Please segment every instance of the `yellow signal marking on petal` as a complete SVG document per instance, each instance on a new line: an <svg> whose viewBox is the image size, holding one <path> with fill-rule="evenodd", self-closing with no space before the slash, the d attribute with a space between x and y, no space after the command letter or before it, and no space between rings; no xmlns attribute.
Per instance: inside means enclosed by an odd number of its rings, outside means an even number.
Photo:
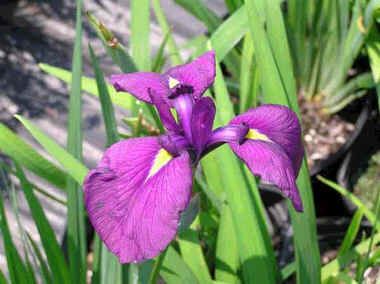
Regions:
<svg viewBox="0 0 380 284"><path fill-rule="evenodd" d="M176 86L180 84L180 82L176 79L172 77L169 76L169 88L172 89L176 87Z"/></svg>
<svg viewBox="0 0 380 284"><path fill-rule="evenodd" d="M149 174L147 178L149 178L155 174L173 158L173 157L169 152L164 149L160 149L155 158L153 162L153 164L150 170Z"/></svg>
<svg viewBox="0 0 380 284"><path fill-rule="evenodd" d="M256 140L260 140L270 142L272 141L265 135L261 133L254 129L249 129L249 130L245 137L248 139Z"/></svg>

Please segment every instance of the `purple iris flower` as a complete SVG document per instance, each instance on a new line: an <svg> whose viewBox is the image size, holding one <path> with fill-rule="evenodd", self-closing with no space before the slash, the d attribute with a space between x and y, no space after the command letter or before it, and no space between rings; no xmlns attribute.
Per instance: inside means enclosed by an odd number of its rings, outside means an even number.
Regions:
<svg viewBox="0 0 380 284"><path fill-rule="evenodd" d="M215 116L215 106L211 97L202 97L203 93L212 85L215 77L215 55L212 50L189 63L172 68L163 74L143 72L115 75L111 76L111 82L118 91L126 91L142 101L155 105L166 130L166 134L156 137L131 138L114 144L107 150L97 167L89 172L84 183L85 203L91 223L110 251L117 255L121 263L138 262L155 257L175 238L180 219L180 214L188 206L191 195L194 170L202 156L224 143L228 143L233 151L248 167L253 174L261 177L261 181L276 185L286 197L291 200L296 210L302 211L302 204L295 181L298 174L303 155L300 124L295 113L286 107L277 105L263 105L235 117L228 125L212 130ZM176 118L172 115L171 108L176 111Z"/></svg>

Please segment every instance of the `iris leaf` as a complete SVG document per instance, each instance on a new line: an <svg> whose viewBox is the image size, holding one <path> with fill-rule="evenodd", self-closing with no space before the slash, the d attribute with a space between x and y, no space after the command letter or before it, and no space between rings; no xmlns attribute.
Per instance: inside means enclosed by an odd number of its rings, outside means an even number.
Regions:
<svg viewBox="0 0 380 284"><path fill-rule="evenodd" d="M176 3L182 7L187 11L205 24L209 32L211 32L215 30L222 22L222 20L200 0L175 0Z"/></svg>
<svg viewBox="0 0 380 284"><path fill-rule="evenodd" d="M46 284L52 283L52 278L53 278L46 262L40 249L36 243L31 237L27 232L28 241L30 242L33 252L37 258L38 260L42 276Z"/></svg>
<svg viewBox="0 0 380 284"><path fill-rule="evenodd" d="M84 211L83 194L81 184L76 181L72 178L68 176L67 185L67 198L68 218L67 231L68 253L71 281L80 284L86 282L86 253L87 253L85 220ZM82 160L82 125L81 121L82 108L81 87L82 65L82 0L76 0L76 27L74 47L72 62L72 80L70 90L68 122L67 150L72 156L80 161Z"/></svg>
<svg viewBox="0 0 380 284"><path fill-rule="evenodd" d="M141 71L150 71L151 67L150 66L150 42L149 38L150 22L150 0L132 0L130 6L131 4L131 23L130 28L131 32L130 41L131 53L133 60L136 64L137 68Z"/></svg>
<svg viewBox="0 0 380 284"><path fill-rule="evenodd" d="M275 3L270 3L270 1L264 0L256 1L248 0L245 2L250 30L252 35L257 62L257 66L259 69L260 83L263 91L263 98L266 103L282 104L290 106L295 112L299 114L293 70L286 34L284 23L280 7L280 0ZM315 212L309 173L304 159L297 181L304 207L304 213L296 213L290 204L289 208L294 232L294 241L297 269L297 283L319 283L320 279L320 258L316 230L316 223Z"/></svg>
<svg viewBox="0 0 380 284"><path fill-rule="evenodd" d="M172 33L171 28L170 28L165 15L161 6L159 0L152 0L152 6L157 20L161 28L163 34L168 35L168 40L167 44L169 52L169 54L172 65L178 65L182 63L181 55L180 54L177 46L174 40Z"/></svg>
<svg viewBox="0 0 380 284"><path fill-rule="evenodd" d="M352 219L348 229L342 242L339 248L337 258L338 258L347 253L352 246L356 238L360 228L361 223L363 216L363 209L358 209L355 213Z"/></svg>
<svg viewBox="0 0 380 284"><path fill-rule="evenodd" d="M88 170L79 160L75 158L63 148L59 145L56 142L46 135L36 126L32 122L21 116L17 115L15 116L30 133L44 148L51 156L59 162L69 175L75 179L81 185L84 179L84 178L88 171Z"/></svg>
<svg viewBox="0 0 380 284"><path fill-rule="evenodd" d="M34 193L31 185L26 178L21 167L16 164L16 172L19 179L26 199L32 215L34 221L38 230L45 253L46 254L49 266L52 272L52 276L54 283L70 283L68 267L65 260L61 247L56 238L54 231L51 226L47 218L39 201Z"/></svg>
<svg viewBox="0 0 380 284"><path fill-rule="evenodd" d="M57 187L61 189L65 189L66 181L66 174L62 170L46 159L42 156L27 143L6 126L0 123L0 150L5 154L24 166L29 170L52 184Z"/></svg>
<svg viewBox="0 0 380 284"><path fill-rule="evenodd" d="M216 258L215 263L215 279L229 283L237 283L238 279L237 272L239 268L239 257L237 245L237 241L235 232L231 229L234 225L231 210L229 206L225 204L222 210L217 238Z"/></svg>
<svg viewBox="0 0 380 284"><path fill-rule="evenodd" d="M11 237L11 233L9 229L7 218L5 214L4 205L4 198L2 195L0 198L0 228L2 235L3 242L5 254L10 280L12 284L17 284L21 283L24 284L28 284L28 271L20 256L14 243Z"/></svg>
<svg viewBox="0 0 380 284"><path fill-rule="evenodd" d="M111 102L106 83L98 61L90 44L89 47L89 51L92 65L95 76L103 118L104 121L107 139L107 146L110 146L118 141L119 137L117 131L116 119L115 119L113 106ZM106 247L103 243L101 243L98 235L96 235L94 241L96 245L94 245L94 259L96 259L94 270L94 275L91 283L119 283L123 283L122 278L122 266L117 259Z"/></svg>
<svg viewBox="0 0 380 284"><path fill-rule="evenodd" d="M275 283L278 276L274 254L271 244L265 221L265 217L261 200L253 177L247 178L241 164L238 160L226 146L222 146L218 151L219 152L217 158L220 169L219 178L222 180L228 203L231 208L234 225L234 230L238 243L238 249L243 277L245 282ZM217 109L217 120L218 124L226 124L234 115L233 109L219 65L217 65L216 74L214 85ZM255 238L251 237L252 232L256 232ZM252 270L253 265L256 269ZM207 170L204 174L207 175Z"/></svg>
<svg viewBox="0 0 380 284"><path fill-rule="evenodd" d="M354 260L358 257L366 252L368 248L372 238L367 238L354 247L340 257L335 259L322 267L322 282L326 281L326 280L332 276L339 274L340 270L346 267ZM373 239L373 243L378 243L380 240L380 233L378 233L374 235Z"/></svg>
<svg viewBox="0 0 380 284"><path fill-rule="evenodd" d="M134 100L133 96L127 93L117 93L113 86L107 83L107 88L111 98L112 102L116 105L128 110L130 110L134 104L133 100ZM68 84L71 84L72 75L71 71L58 67L42 63L40 63L39 68L43 71L59 79ZM94 96L99 97L98 91L97 89L96 80L90 77L82 76L81 82L82 90Z"/></svg>
<svg viewBox="0 0 380 284"><path fill-rule="evenodd" d="M335 190L339 193L344 197L350 200L354 205L358 207L358 209L363 210L363 212L367 219L374 225L376 220L375 215L371 210L367 208L363 202L357 197L346 189L339 185L321 176L317 176L317 179L331 188ZM378 224L376 228L380 229L380 224Z"/></svg>

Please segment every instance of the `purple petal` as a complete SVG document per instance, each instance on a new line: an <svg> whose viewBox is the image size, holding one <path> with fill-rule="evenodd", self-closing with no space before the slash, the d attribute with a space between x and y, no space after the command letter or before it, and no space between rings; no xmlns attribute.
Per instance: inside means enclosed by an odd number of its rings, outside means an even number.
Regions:
<svg viewBox="0 0 380 284"><path fill-rule="evenodd" d="M212 85L215 77L215 51L209 51L187 64L182 65L174 67L170 69L166 72L168 82L168 86L170 85L171 89L175 88L178 84L179 87L188 86L192 87L193 91L193 96L198 99L205 91L209 87ZM177 82L177 84L171 84L170 81Z"/></svg>
<svg viewBox="0 0 380 284"><path fill-rule="evenodd" d="M193 145L198 155L200 155L209 138L211 134L214 120L215 116L215 105L212 99L208 97L204 97L206 98L202 98L196 102L193 108L191 122L192 133L193 141Z"/></svg>
<svg viewBox="0 0 380 284"><path fill-rule="evenodd" d="M113 85L117 91L122 91L127 92L134 96L138 99L148 103L152 103L150 94L148 90L153 89L158 96L165 97L169 94L169 91L165 77L157 73L149 72L135 72L137 73L132 73L111 75L110 80Z"/></svg>
<svg viewBox="0 0 380 284"><path fill-rule="evenodd" d="M230 143L230 146L237 156L245 162L250 170L253 174L261 177L261 179L264 183L268 183L276 185L286 197L290 198L296 210L301 212L303 209L302 203L296 184L296 175L293 168L292 163L288 156L279 145L269 142L248 139L241 144L234 142Z"/></svg>
<svg viewBox="0 0 380 284"><path fill-rule="evenodd" d="M91 171L86 178L84 184L85 204L91 222L95 229L110 251L117 255L121 263L138 262L155 257L171 242L176 235L180 214L187 206L190 198L192 185L192 173L189 156L186 151L177 157L171 157L166 154L161 157L158 168L157 163L162 149L156 137L129 139L116 143L107 150L97 168Z"/></svg>
<svg viewBox="0 0 380 284"><path fill-rule="evenodd" d="M220 127L214 130L208 141L208 146L213 146L211 145L216 144L228 142L237 142L240 144L244 142L246 138L245 137L247 134L249 129L246 125L242 124L237 124L235 125L231 124L233 125L229 125L221 127Z"/></svg>
<svg viewBox="0 0 380 284"><path fill-rule="evenodd" d="M230 124L245 124L250 128L265 136L282 148L291 160L294 171L297 175L301 164L304 152L301 137L301 127L298 119L295 113L290 109L284 106L276 105L262 105L262 106L249 110L243 114L239 115L232 120Z"/></svg>
<svg viewBox="0 0 380 284"><path fill-rule="evenodd" d="M153 89L149 89L148 91L150 95L152 103L154 104L158 112L163 125L170 132L175 133L179 133L180 130L178 125L175 120L170 110L170 107L164 99L156 93Z"/></svg>
<svg viewBox="0 0 380 284"><path fill-rule="evenodd" d="M190 142L192 141L192 137L191 120L193 107L194 103L194 99L192 95L188 94L183 94L173 99L172 98L172 103L177 113L178 119L185 136L188 140Z"/></svg>

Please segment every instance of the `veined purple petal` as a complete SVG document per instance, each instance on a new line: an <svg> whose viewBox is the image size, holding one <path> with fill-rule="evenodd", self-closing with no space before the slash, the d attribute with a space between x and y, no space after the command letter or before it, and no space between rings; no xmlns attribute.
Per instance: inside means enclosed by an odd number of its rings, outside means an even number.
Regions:
<svg viewBox="0 0 380 284"><path fill-rule="evenodd" d="M229 143L232 149L239 158L243 160L254 175L260 176L263 182L276 185L280 189L283 194L291 200L294 206L297 211L303 211L302 203L296 184L296 175L293 168L292 163L288 156L280 146L274 143L257 140L252 140L248 139L241 144L235 142Z"/></svg>
<svg viewBox="0 0 380 284"><path fill-rule="evenodd" d="M169 132L178 134L180 131L180 129L173 116L170 110L170 107L163 97L158 95L157 94L153 89L149 89L148 92L150 96L152 102L155 106L158 112L163 125Z"/></svg>
<svg viewBox="0 0 380 284"><path fill-rule="evenodd" d="M160 145L170 153L175 156L179 155L190 146L189 141L184 137L181 135L172 134L168 135L163 135L159 137L159 141Z"/></svg>
<svg viewBox="0 0 380 284"><path fill-rule="evenodd" d="M132 73L111 75L110 80L113 85L117 91L122 91L127 92L134 96L138 99L148 103L152 103L151 97L148 90L150 89L154 90L157 95L163 98L167 98L169 91L165 77L160 74L151 72L136 72Z"/></svg>
<svg viewBox="0 0 380 284"><path fill-rule="evenodd" d="M194 98L189 94L182 94L173 99L172 98L172 103L177 113L178 119L179 122L181 126L185 136L191 144L192 140L192 134L191 121L192 113L194 102Z"/></svg>
<svg viewBox="0 0 380 284"><path fill-rule="evenodd" d="M260 135L260 134L264 135L282 148L291 160L295 174L297 175L301 164L304 152L301 137L301 127L298 119L295 113L290 109L284 106L278 105L263 105L256 108L248 110L248 111L234 118L229 124L236 125L246 124L251 129L255 131Z"/></svg>
<svg viewBox="0 0 380 284"><path fill-rule="evenodd" d="M192 87L193 91L193 95L196 99L200 97L204 93L206 89L212 85L215 77L215 51L209 51L187 64L182 65L174 67L170 69L166 72L168 84L171 89L178 88L188 87Z"/></svg>
<svg viewBox="0 0 380 284"><path fill-rule="evenodd" d="M191 120L191 124L193 140L193 145L197 153L198 157L199 157L209 138L212 132L212 129L215 116L215 105L212 99L208 97L206 97L198 100L195 104L193 108Z"/></svg>
<svg viewBox="0 0 380 284"><path fill-rule="evenodd" d="M212 145L218 143L232 142L236 142L240 144L246 139L245 137L247 134L249 129L246 125L242 124L238 124L234 125L229 125L222 127L220 127L214 130L207 144L211 146Z"/></svg>
<svg viewBox="0 0 380 284"><path fill-rule="evenodd" d="M186 151L174 158L161 147L157 138L152 137L123 140L113 145L107 150L97 168L91 171L86 178L84 184L84 195L86 208L91 222L95 229L110 251L117 255L121 263L138 262L157 256L171 241L176 235L180 214L187 206L191 195L192 179L191 161Z"/></svg>

